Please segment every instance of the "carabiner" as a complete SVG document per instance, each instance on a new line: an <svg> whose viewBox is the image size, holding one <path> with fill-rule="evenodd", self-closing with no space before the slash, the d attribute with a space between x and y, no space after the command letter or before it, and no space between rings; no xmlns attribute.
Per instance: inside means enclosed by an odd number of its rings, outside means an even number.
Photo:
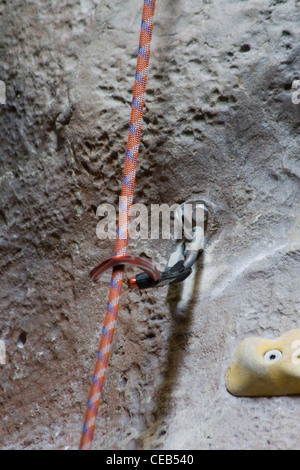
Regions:
<svg viewBox="0 0 300 470"><path fill-rule="evenodd" d="M93 281L97 282L102 275L109 269L113 268L117 266L129 265L133 265L143 270L147 276L155 282L157 282L161 277L161 272L151 263L147 260L137 257L130 255L118 255L110 258L101 263L90 272L90 276Z"/></svg>
<svg viewBox="0 0 300 470"><path fill-rule="evenodd" d="M177 245L175 250L171 255L168 262L166 270L162 272L159 280L155 281L149 277L146 273L140 273L135 278L128 281L129 288L137 287L140 289L144 289L152 287L157 287L169 284L173 284L184 281L192 272L192 267L199 255L204 250L205 240L205 224L208 219L208 211L203 201L192 201L188 201L180 206L175 212L175 220L181 224L184 217L184 206L188 204L193 205L192 210L192 219L184 231L185 235L181 241ZM197 217L196 211L202 212L202 217Z"/></svg>

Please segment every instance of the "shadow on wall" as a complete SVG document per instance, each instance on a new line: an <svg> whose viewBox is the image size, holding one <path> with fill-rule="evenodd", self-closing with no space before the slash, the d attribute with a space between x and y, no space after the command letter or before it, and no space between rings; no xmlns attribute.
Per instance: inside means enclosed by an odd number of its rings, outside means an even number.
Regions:
<svg viewBox="0 0 300 470"><path fill-rule="evenodd" d="M157 446L160 438L166 433L164 419L169 414L172 395L174 389L185 351L189 336L191 323L193 318L194 308L197 303L199 308L199 299L201 280L203 269L205 252L203 252L200 259L195 263L192 275L192 279L188 288L190 294L186 303L185 301L183 309L180 304L182 301L183 283L179 283L169 287L167 300L172 320L171 333L169 338L168 349L165 366L163 374L163 380L157 392L157 404L153 412L156 421L151 425L140 439L141 449L149 449L153 448L152 441Z"/></svg>

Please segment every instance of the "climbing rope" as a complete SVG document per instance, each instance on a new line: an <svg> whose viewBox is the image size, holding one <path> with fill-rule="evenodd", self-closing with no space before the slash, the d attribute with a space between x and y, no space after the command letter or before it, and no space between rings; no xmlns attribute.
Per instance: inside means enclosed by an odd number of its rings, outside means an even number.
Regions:
<svg viewBox="0 0 300 470"><path fill-rule="evenodd" d="M152 36L154 11L156 0L144 0L137 61L130 120L121 196L122 203L120 208L119 219L114 256L125 256L128 242L128 229L133 198L137 163L141 132L145 93L150 53L150 45ZM120 298L123 282L124 265L118 265L113 267L106 313L100 341L86 409L80 445L79 450L90 450L92 443L95 427L96 418L100 402L101 393L109 360L112 342L119 310Z"/></svg>

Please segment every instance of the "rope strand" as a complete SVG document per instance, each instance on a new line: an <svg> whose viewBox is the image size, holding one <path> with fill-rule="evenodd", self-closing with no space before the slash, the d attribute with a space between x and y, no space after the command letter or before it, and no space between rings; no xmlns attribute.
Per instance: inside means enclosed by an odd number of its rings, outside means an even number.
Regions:
<svg viewBox="0 0 300 470"><path fill-rule="evenodd" d="M130 119L121 197L121 203L115 250L115 256L125 255L128 242L128 229L135 185L136 170L141 133L143 112L148 69L150 54L150 45L152 36L154 11L156 0L144 0L136 70ZM107 367L109 362L110 352L120 305L120 297L122 290L124 267L115 267L112 274L105 318L97 354L96 362L86 409L80 445L79 450L90 450L94 434L96 418L98 410Z"/></svg>

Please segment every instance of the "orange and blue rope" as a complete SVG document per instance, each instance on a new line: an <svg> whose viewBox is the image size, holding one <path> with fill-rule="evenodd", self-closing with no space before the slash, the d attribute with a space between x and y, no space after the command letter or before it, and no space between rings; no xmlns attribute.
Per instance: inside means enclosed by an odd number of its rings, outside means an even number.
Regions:
<svg viewBox="0 0 300 470"><path fill-rule="evenodd" d="M128 242L128 229L135 184L136 171L142 124L142 120L150 54L150 45L152 36L154 11L156 0L144 0L138 53L130 120L121 196L122 202L119 215L119 221L115 249L115 256L125 255ZM117 265L113 270L110 287L105 318L99 345L85 416L79 450L90 450L93 438L100 399L110 355L111 347L119 311L123 280L123 267Z"/></svg>

